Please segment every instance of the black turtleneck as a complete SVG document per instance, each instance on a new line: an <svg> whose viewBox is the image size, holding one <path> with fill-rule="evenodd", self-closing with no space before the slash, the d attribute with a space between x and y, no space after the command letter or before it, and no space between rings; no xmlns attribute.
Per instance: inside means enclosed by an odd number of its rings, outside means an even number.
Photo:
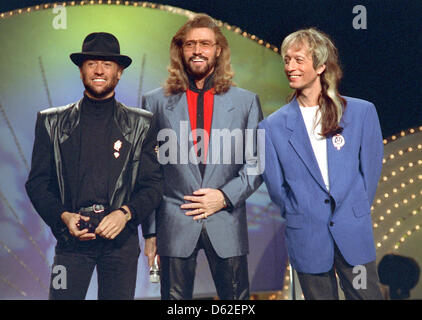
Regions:
<svg viewBox="0 0 422 320"><path fill-rule="evenodd" d="M102 204L107 205L109 201L108 196L108 185L109 167L113 152L113 148L111 144L111 132L114 110L116 102L114 96L104 100L94 100L85 95L81 104L81 115L80 119L81 137L79 167L78 178L79 176L79 194L77 204L78 207L87 207L96 204Z"/></svg>
<svg viewBox="0 0 422 320"><path fill-rule="evenodd" d="M187 74L189 82L189 89L193 91L198 93L207 91L213 87L214 81L214 72L211 74L205 79L203 88L201 89L199 89L197 88L195 80L196 80L193 76L188 73Z"/></svg>

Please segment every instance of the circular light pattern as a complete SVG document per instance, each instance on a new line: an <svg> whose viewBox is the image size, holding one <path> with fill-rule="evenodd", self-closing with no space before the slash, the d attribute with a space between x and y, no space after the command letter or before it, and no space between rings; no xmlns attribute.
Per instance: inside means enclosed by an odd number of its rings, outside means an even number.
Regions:
<svg viewBox="0 0 422 320"><path fill-rule="evenodd" d="M194 13L190 11L166 5L157 4L149 2L135 2L115 0L107 0L106 4L103 0L90 0L88 1L80 1L78 4L74 1L70 1L59 3L59 2L51 4L37 5L33 7L28 7L25 11L21 9L12 10L7 13L0 14L0 18L4 18L14 15L15 13L20 14L27 12L30 12L32 8L38 11L41 7L45 9L52 7L56 8L58 5L65 6L69 4L72 6L78 5L82 6L87 5L109 5L113 4L118 5L123 5L127 6L131 5L135 7L141 6L144 8L149 8L163 10L175 13L183 14L189 17L191 17ZM269 49L278 54L280 54L280 50L275 46L259 38L255 35L250 34L238 27L229 25L220 21L216 21L217 25L221 26L225 26L226 29L231 30L243 36L255 41L266 48Z"/></svg>

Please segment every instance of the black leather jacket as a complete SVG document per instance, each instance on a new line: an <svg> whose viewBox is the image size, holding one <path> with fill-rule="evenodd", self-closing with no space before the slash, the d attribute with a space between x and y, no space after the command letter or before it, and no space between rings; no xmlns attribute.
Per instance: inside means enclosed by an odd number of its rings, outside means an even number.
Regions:
<svg viewBox="0 0 422 320"><path fill-rule="evenodd" d="M60 216L64 211L75 212L79 208L75 207L78 183L76 174L79 159L80 145L80 129L79 125L81 101L61 107L47 109L38 113L35 132L35 139L32 157L31 171L25 186L32 203L42 218L50 227L58 242L67 242L73 238L68 231ZM119 155L112 164L110 172L109 206L112 211L124 205L128 205L132 212L132 218L121 233L116 238L116 242L123 241L128 237L130 232L137 232L137 226L159 206L162 198L162 174L155 150L156 144L157 128L153 114L144 110L128 107L117 101L111 135L114 141L121 141L122 145L119 151ZM114 152L112 145L109 152Z"/></svg>

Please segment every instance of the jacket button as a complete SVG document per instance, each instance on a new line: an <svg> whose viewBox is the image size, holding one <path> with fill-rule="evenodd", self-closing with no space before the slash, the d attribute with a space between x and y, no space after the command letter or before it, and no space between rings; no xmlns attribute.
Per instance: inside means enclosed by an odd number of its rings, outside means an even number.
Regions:
<svg viewBox="0 0 422 320"><path fill-rule="evenodd" d="M330 203L330 200L329 199L325 199L324 201L326 204Z"/></svg>
<svg viewBox="0 0 422 320"><path fill-rule="evenodd" d="M334 222L330 221L329 225L332 227L334 224Z"/></svg>

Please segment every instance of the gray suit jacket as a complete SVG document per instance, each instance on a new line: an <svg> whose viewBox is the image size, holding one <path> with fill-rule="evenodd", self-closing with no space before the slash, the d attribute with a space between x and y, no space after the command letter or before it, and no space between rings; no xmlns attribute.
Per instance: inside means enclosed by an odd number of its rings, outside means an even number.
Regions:
<svg viewBox="0 0 422 320"><path fill-rule="evenodd" d="M164 194L163 201L155 216L155 221L151 220L148 228L143 228L144 233L156 233L158 252L161 256L186 257L191 255L198 241L203 224L204 224L214 249L220 257L224 258L248 254L248 237L245 200L263 183L261 175L251 174L257 167L256 136L257 125L263 118L258 96L252 92L232 86L229 91L220 95L215 95L207 163L203 179L197 164L187 160L187 150L193 151L193 141L186 136L191 133L186 93L165 96L162 88L151 91L143 97L143 107L156 115L159 130L166 135L171 131L178 142L166 144L177 149L177 161L171 161L164 165ZM230 211L224 209L212 215L206 219L194 221L191 216L186 216L180 206L187 201L182 198L201 188L220 188L226 195L234 208ZM234 134L229 140L215 139L225 129ZM248 139L244 130L255 133L248 144L244 142ZM162 148L166 142L160 141L160 160L163 156ZM240 139L235 143L235 133L241 133ZM225 146L227 152L221 152ZM231 141L231 146L226 142Z"/></svg>

